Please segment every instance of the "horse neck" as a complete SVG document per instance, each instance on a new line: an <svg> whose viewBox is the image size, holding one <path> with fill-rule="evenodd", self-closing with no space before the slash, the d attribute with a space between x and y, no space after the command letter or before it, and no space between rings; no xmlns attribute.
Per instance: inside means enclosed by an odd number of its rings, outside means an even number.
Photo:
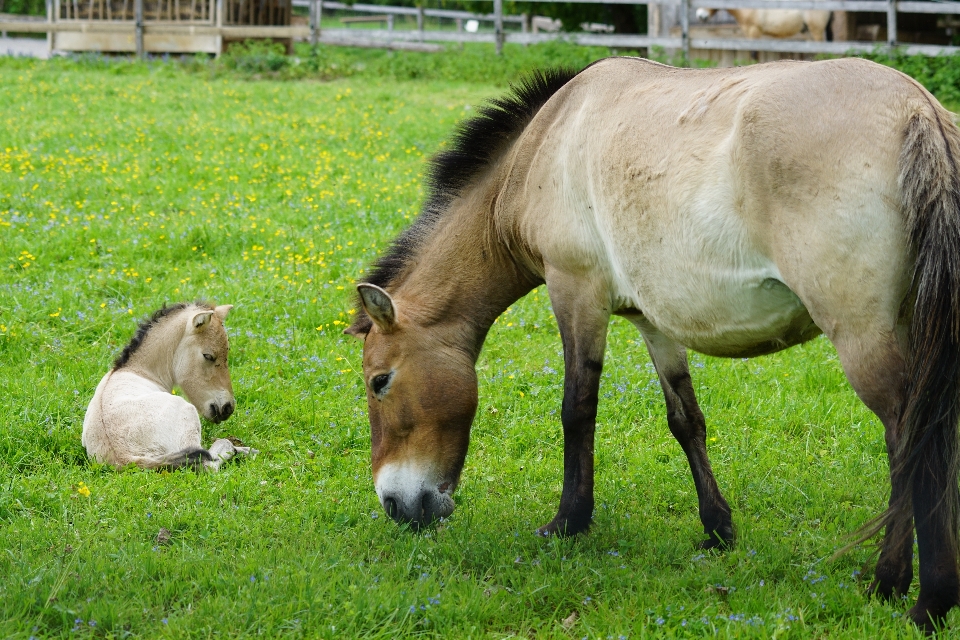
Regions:
<svg viewBox="0 0 960 640"><path fill-rule="evenodd" d="M185 328L183 312L165 318L162 322L152 327L146 335L142 344L134 353L124 368L155 383L169 392L177 385L175 361L178 348L184 336Z"/></svg>
<svg viewBox="0 0 960 640"><path fill-rule="evenodd" d="M403 309L419 324L449 330L456 344L460 345L476 360L487 332L495 319L513 303L540 283L538 279L520 266L499 234L494 214L496 198L503 180L502 172L494 169L452 201L412 261L414 265L392 293L399 308Z"/></svg>

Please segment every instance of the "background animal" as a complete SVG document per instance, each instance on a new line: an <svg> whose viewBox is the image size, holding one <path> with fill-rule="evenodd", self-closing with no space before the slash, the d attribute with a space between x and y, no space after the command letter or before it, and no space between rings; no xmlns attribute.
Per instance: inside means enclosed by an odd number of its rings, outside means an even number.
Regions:
<svg viewBox="0 0 960 640"><path fill-rule="evenodd" d="M626 318L641 332L665 395L668 425L687 456L697 493L707 549L733 543L734 524L707 457L705 423L691 383L686 348L722 357L750 357L778 351L824 333L836 348L849 383L885 426L891 477L890 508L866 533L887 527L871 591L888 599L906 594L911 583L914 525L919 548L920 592L910 616L929 632L960 602L960 573L957 566L960 359L960 133L948 113L918 82L886 67L859 59L776 63L731 69L681 70L640 59L611 58L574 73L537 75L462 125L450 147L436 158L431 175L432 191L417 222L404 232L358 288L363 312L346 332L362 338L375 489L389 516L417 525L451 514L479 397L475 364L490 326L515 300L545 282L561 334L565 363L563 404L564 474L558 513L539 532L569 536L589 528L594 508L594 435L608 324L613 314Z"/></svg>
<svg viewBox="0 0 960 640"><path fill-rule="evenodd" d="M763 9L727 9L737 22L746 37L756 39L766 36L785 38L797 35L806 27L812 39L816 41L826 41L826 31L830 16L830 11L809 10ZM695 13L699 21L705 22L717 13L716 9L699 8Z"/></svg>
<svg viewBox="0 0 960 640"><path fill-rule="evenodd" d="M200 302L163 307L140 326L136 334L98 385L84 418L82 441L89 455L98 461L121 467L132 463L145 468L192 466L214 470L237 453L252 453L248 447L236 447L228 439L218 439L207 451L201 447L200 414L216 423L226 420L234 412L235 402L228 367L228 341L223 322L232 307L228 305L213 307ZM182 388L187 400L172 393L174 387Z"/></svg>

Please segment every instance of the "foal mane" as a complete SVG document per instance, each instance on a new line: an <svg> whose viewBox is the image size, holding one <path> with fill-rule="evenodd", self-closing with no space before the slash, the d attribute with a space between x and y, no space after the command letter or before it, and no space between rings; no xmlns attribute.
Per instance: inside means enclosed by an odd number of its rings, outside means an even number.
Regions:
<svg viewBox="0 0 960 640"><path fill-rule="evenodd" d="M164 305L161 309L154 312L152 316L140 322L136 333L114 362L113 370L117 370L125 366L133 355L143 343L150 330L159 324L167 317L187 308L190 303L178 303L171 306ZM203 308L212 310L215 308L203 301L196 301L193 305Z"/></svg>
<svg viewBox="0 0 960 640"><path fill-rule="evenodd" d="M423 209L413 224L397 237L384 255L373 264L372 270L363 281L386 289L401 274L448 209L449 205L476 176L498 158L510 143L516 140L544 104L561 88L577 75L578 71L567 68L534 71L510 86L508 93L504 96L490 100L478 108L477 115L460 123L453 134L449 149L439 152L430 162L426 182L428 193ZM358 302L358 313L352 328L365 332L369 330L371 322Z"/></svg>

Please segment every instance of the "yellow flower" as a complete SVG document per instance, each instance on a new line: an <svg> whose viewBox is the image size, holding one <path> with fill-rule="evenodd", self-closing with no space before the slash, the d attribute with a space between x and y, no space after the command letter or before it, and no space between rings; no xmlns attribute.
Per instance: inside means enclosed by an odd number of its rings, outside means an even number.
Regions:
<svg viewBox="0 0 960 640"><path fill-rule="evenodd" d="M77 493L85 497L90 497L91 493L90 489L86 486L84 482L80 482L76 488Z"/></svg>

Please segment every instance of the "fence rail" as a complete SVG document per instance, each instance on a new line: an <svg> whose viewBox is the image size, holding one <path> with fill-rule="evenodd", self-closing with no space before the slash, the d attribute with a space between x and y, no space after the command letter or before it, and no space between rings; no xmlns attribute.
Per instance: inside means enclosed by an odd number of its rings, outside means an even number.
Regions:
<svg viewBox="0 0 960 640"><path fill-rule="evenodd" d="M960 53L959 46L902 43L897 40L896 17L898 13L960 14L960 2L930 2L883 0L575 0L581 3L645 4L680 7L680 36L623 35L587 33L530 33L526 15L503 15L502 0L495 0L492 15L449 10L344 3L324 0L293 0L293 5L311 9L308 26L247 26L223 24L224 0L215 0L214 17L204 24L152 20L143 10L144 0L132 0L136 16L135 20L64 20L59 18L59 0L48 0L47 18L41 18L0 14L0 31L43 33L133 33L137 39L137 53L143 55L144 36L208 36L218 38L287 38L361 46L386 46L396 48L416 48L416 43L435 42L495 42L499 51L504 42L531 44L559 39L582 45L627 48L659 47L683 51L688 57L691 48L720 50L839 54L870 51L882 46L899 48L909 54L939 55ZM887 43L855 41L833 42L767 39L691 38L689 15L698 8L721 9L750 8L816 10L887 13ZM417 30L320 28L320 18L324 9L331 10L417 17ZM474 33L425 29L424 17L494 22L494 31ZM520 32L503 30L504 24L520 24ZM553 0L529 0L535 2L547 2Z"/></svg>

